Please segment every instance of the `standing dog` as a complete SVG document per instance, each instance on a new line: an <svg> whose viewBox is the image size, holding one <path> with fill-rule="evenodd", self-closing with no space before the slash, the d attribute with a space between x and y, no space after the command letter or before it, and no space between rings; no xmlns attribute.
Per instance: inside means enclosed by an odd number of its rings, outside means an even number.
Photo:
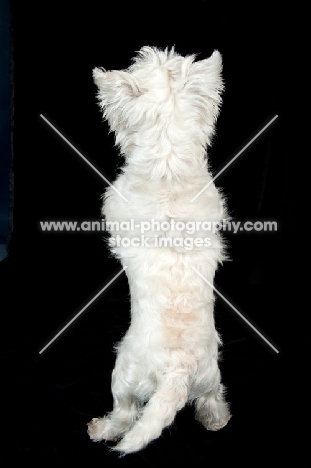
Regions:
<svg viewBox="0 0 311 468"><path fill-rule="evenodd" d="M229 407L225 400L218 363L218 349L221 341L214 324L214 296L212 286L217 265L225 259L224 244L219 234L211 229L206 237L206 224L220 223L226 216L224 200L214 185L209 171L206 148L210 146L221 101L221 93L223 89L221 55L217 50L207 59L195 62L195 56L182 57L173 50L163 50L144 46L126 71L107 71L95 67L93 74L103 115L116 135L116 142L126 163L113 185L106 190L102 212L109 227L111 250L126 269L131 295L131 323L128 331L117 347L117 357L112 376L113 411L102 418L94 418L88 425L88 433L93 440L120 440L113 449L125 454L138 451L160 436L163 429L172 423L177 412L189 402L195 404L196 417L207 429L215 431L225 426L230 418Z"/></svg>

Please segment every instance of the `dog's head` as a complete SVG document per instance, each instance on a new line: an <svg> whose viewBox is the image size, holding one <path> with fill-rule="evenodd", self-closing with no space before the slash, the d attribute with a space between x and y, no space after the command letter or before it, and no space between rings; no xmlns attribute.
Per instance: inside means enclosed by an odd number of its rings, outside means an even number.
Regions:
<svg viewBox="0 0 311 468"><path fill-rule="evenodd" d="M160 133L172 124L191 139L199 139L201 145L210 144L216 119L218 115L223 87L222 76L222 61L220 53L216 50L207 60L195 61L195 55L183 57L176 53L174 48L162 50L152 47L143 47L133 60L133 64L126 70L120 71L107 71L102 68L94 68L93 73L94 80L98 88L97 97L105 119L107 119L111 128L116 134L116 142L125 150L126 142L133 141L131 137L139 132L156 130Z"/></svg>

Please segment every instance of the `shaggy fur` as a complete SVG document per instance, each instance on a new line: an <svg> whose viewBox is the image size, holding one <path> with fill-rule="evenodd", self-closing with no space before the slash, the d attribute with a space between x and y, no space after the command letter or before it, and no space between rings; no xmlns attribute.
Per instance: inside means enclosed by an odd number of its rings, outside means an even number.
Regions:
<svg viewBox="0 0 311 468"><path fill-rule="evenodd" d="M206 221L217 222L226 218L225 202L212 182L194 202L190 202L212 179L208 169L206 147L210 146L220 105L223 86L221 74L222 62L220 53L216 50L210 58L195 62L195 56L182 57L173 50L162 50L145 46L140 51L129 68L124 71L111 71L95 68L93 74L103 115L116 135L116 142L127 162L113 185L128 201L126 202L111 186L106 190L102 212L108 222L135 220L135 230L111 229L111 250L126 269L131 295L131 323L128 331L117 347L117 357L112 376L113 411L102 418L94 418L88 425L88 432L93 441L108 440L120 441L114 448L122 454L138 451L160 436L163 429L172 423L177 412L189 402L195 404L197 418L208 430L217 430L225 426L230 417L218 366L218 350L221 340L215 328L213 311L214 299L213 289L201 278L197 271L212 284L217 265L225 259L223 242L219 234L208 232L209 247L199 242L190 249L181 244L183 239L206 239L206 231L199 228L190 235L184 231L151 229L145 235L150 245L131 245L129 241L141 237L140 224L145 221ZM180 239L173 245L157 247L156 240ZM126 245L118 245L114 240L118 235L128 239Z"/></svg>

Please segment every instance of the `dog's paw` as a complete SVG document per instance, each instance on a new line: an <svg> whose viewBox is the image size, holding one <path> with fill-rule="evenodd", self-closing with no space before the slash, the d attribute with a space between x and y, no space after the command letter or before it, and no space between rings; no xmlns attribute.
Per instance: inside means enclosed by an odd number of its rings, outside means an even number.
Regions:
<svg viewBox="0 0 311 468"><path fill-rule="evenodd" d="M196 413L196 419L208 430L217 431L226 426L231 417L229 406L227 402L221 399L216 400L215 398L209 398L205 400L204 405L200 405L198 410Z"/></svg>
<svg viewBox="0 0 311 468"><path fill-rule="evenodd" d="M231 415L228 415L228 416L221 418L214 418L208 422L209 423L205 426L206 428L207 429L213 431L217 431L221 429L226 426L229 421L231 417Z"/></svg>
<svg viewBox="0 0 311 468"><path fill-rule="evenodd" d="M213 431L217 431L226 426L229 421L231 417L231 414L229 412L225 414L209 413L203 415L197 415L196 418L207 430Z"/></svg>
<svg viewBox="0 0 311 468"><path fill-rule="evenodd" d="M114 447L110 450L119 452L120 455L123 456L127 454L133 453L137 452L141 450L149 443L142 438L138 438L134 436L133 437L130 433L126 435L125 435L121 441Z"/></svg>
<svg viewBox="0 0 311 468"><path fill-rule="evenodd" d="M88 428L87 431L90 438L94 441L103 441L101 440L113 441L117 440L119 435L115 428L113 426L110 419L107 417L102 418L94 418L87 424Z"/></svg>

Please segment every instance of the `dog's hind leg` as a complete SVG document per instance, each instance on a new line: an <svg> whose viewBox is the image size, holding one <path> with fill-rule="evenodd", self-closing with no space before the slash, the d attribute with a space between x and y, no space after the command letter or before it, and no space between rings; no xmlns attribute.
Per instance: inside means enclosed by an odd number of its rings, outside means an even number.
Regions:
<svg viewBox="0 0 311 468"><path fill-rule="evenodd" d="M112 375L112 391L114 402L113 411L102 418L94 418L88 425L88 433L91 439L95 441L108 440L113 441L118 439L126 433L135 422L139 414L135 398L130 390L132 382L131 375L135 373L135 371L131 365L126 368L121 370L121 361L123 361L122 356L118 356L116 366Z"/></svg>
<svg viewBox="0 0 311 468"><path fill-rule="evenodd" d="M184 407L188 399L188 394L189 376L183 368L166 375L156 391L145 406L141 417L113 450L116 450L123 454L135 452L140 450L145 447L148 443L160 436L163 429L171 424L175 417L176 413Z"/></svg>
<svg viewBox="0 0 311 468"><path fill-rule="evenodd" d="M224 398L224 389L223 384L219 383L215 391L212 391L198 398L195 403L196 407L196 419L201 422L204 427L209 430L216 431L220 429L225 426L231 417L228 404Z"/></svg>
<svg viewBox="0 0 311 468"><path fill-rule="evenodd" d="M107 440L114 441L120 438L125 433L126 433L135 421L138 413L136 408L135 401L133 401L133 397L128 396L119 398L112 412L102 418L93 418L91 422L88 425L88 433L91 439L95 441Z"/></svg>

